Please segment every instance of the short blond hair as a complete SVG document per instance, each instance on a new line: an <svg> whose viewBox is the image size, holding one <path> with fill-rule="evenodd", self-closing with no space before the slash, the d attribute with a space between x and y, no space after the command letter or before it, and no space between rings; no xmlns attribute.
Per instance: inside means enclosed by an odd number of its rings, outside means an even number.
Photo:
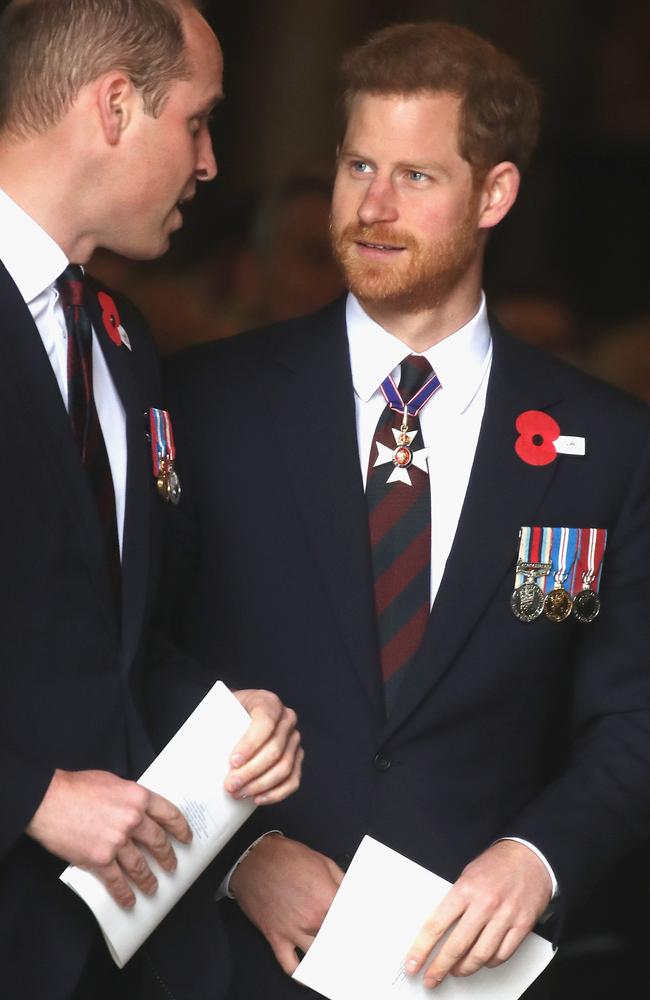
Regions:
<svg viewBox="0 0 650 1000"><path fill-rule="evenodd" d="M188 78L182 16L183 7L196 6L189 0L12 0L0 18L0 128L23 137L44 132L59 121L70 108L82 87L112 69L124 70L141 94L146 113L156 116L160 111L172 80Z"/></svg>

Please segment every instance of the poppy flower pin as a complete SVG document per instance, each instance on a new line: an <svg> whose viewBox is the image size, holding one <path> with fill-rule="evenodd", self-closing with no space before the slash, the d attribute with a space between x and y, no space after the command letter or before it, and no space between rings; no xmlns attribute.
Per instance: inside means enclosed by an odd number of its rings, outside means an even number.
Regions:
<svg viewBox="0 0 650 1000"><path fill-rule="evenodd" d="M515 442L515 450L520 459L529 465L542 466L549 464L560 454L579 456L585 456L585 438L577 436L563 436L560 432L560 427L556 420L542 411L530 410L520 413L516 420L515 425L519 435Z"/></svg>
<svg viewBox="0 0 650 1000"><path fill-rule="evenodd" d="M114 344L119 348L123 343L131 351L131 345L127 333L120 321L120 316L113 298L101 290L98 294L98 299L102 312L102 318L105 329L109 337Z"/></svg>

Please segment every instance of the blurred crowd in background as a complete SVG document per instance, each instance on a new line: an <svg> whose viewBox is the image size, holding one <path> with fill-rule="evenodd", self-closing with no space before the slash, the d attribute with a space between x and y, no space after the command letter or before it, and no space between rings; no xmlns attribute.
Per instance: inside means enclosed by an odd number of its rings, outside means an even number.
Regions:
<svg viewBox="0 0 650 1000"><path fill-rule="evenodd" d="M224 45L226 100L214 119L214 137L221 175L187 208L185 227L162 262L135 264L99 253L89 269L134 299L148 318L162 353L168 354L198 342L232 335L261 324L312 311L338 295L343 285L328 248L328 208L339 125L337 69L342 51L380 25L391 21L442 18L465 24L514 54L541 83L546 99L541 146L525 180L517 207L492 238L488 254L486 286L492 311L512 332L650 401L650 310L647 233L650 204L650 6L631 0L612 5L593 0L534 2L450 0L309 0L259 0L254 4L207 3L207 13Z"/></svg>

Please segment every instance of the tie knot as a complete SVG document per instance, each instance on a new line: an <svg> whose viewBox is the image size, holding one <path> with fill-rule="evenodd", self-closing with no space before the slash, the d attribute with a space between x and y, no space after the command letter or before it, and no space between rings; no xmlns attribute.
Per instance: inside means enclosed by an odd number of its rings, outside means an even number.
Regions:
<svg viewBox="0 0 650 1000"><path fill-rule="evenodd" d="M64 306L80 306L83 304L84 282L84 276L83 271L80 265L69 264L57 280L56 285L63 300Z"/></svg>
<svg viewBox="0 0 650 1000"><path fill-rule="evenodd" d="M431 365L427 359L423 356L409 355L401 364L401 371L399 387L400 394L405 402L409 401L422 387L433 372Z"/></svg>

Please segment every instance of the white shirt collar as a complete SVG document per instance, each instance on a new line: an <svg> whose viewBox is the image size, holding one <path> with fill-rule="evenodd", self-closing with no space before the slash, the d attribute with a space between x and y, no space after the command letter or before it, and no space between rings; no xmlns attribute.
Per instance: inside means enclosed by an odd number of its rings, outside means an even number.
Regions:
<svg viewBox="0 0 650 1000"><path fill-rule="evenodd" d="M27 304L52 285L67 266L68 259L55 241L22 209L0 188L0 258Z"/></svg>
<svg viewBox="0 0 650 1000"><path fill-rule="evenodd" d="M447 405L461 412L470 404L482 382L491 360L491 338L483 292L478 311L467 324L423 353L436 373L444 390ZM361 400L368 401L377 390L389 373L393 372L403 360L413 352L400 340L389 333L366 313L354 295L349 293L346 306L346 319L353 384L356 393Z"/></svg>

